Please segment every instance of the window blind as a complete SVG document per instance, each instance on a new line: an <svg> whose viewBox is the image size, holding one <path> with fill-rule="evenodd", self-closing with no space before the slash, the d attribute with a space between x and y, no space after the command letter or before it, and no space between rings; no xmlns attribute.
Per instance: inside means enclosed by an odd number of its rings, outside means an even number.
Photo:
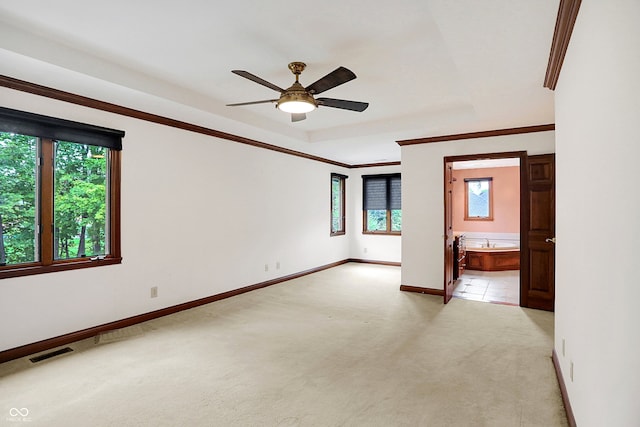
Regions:
<svg viewBox="0 0 640 427"><path fill-rule="evenodd" d="M368 178L364 180L364 210L387 210L387 182L386 178Z"/></svg>
<svg viewBox="0 0 640 427"><path fill-rule="evenodd" d="M116 130L47 116L0 107L0 131L52 139L57 140L104 147L114 150L122 150L122 138L126 135L124 131Z"/></svg>
<svg viewBox="0 0 640 427"><path fill-rule="evenodd" d="M401 209L401 180L400 176L395 176L390 178L390 197L389 210L397 210Z"/></svg>
<svg viewBox="0 0 640 427"><path fill-rule="evenodd" d="M379 175L363 176L363 202L364 210L397 210L401 209L401 177L398 173L391 175Z"/></svg>

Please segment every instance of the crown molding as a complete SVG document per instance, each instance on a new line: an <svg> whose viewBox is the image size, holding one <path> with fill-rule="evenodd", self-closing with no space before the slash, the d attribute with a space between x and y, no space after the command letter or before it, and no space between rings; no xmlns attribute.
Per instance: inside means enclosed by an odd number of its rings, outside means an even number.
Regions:
<svg viewBox="0 0 640 427"><path fill-rule="evenodd" d="M375 163L357 164L351 165L350 168L366 168L375 167L396 166L400 166L402 162L398 161L395 161L391 162L383 162Z"/></svg>
<svg viewBox="0 0 640 427"><path fill-rule="evenodd" d="M15 90L33 94L99 110L117 114L150 122L223 139L277 152L346 168L351 168L352 165L293 150L240 136L158 115L75 94L2 75L0 75L0 87L5 87Z"/></svg>
<svg viewBox="0 0 640 427"><path fill-rule="evenodd" d="M401 165L401 161L359 164L349 164L281 147L256 140L189 123L95 99L48 87L2 75L0 75L0 87L3 87L78 105L142 120L231 141L294 156L350 169L391 166ZM541 125L458 134L397 141L400 146L436 142L507 135L554 130L555 124Z"/></svg>
<svg viewBox="0 0 640 427"><path fill-rule="evenodd" d="M555 90L566 53L581 3L581 0L561 0L560 3L551 48L544 83L544 87Z"/></svg>
<svg viewBox="0 0 640 427"><path fill-rule="evenodd" d="M555 124L547 124L543 125L540 125L512 128L475 132L421 138L397 141L400 146L431 143L448 141L452 141L468 139L482 138L499 136L520 134L549 131L555 130Z"/></svg>

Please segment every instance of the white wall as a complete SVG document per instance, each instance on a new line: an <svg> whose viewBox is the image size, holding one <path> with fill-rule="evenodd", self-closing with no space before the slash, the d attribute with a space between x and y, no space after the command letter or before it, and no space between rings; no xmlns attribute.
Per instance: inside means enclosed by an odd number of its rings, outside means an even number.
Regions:
<svg viewBox="0 0 640 427"><path fill-rule="evenodd" d="M554 152L554 131L534 133L403 146L402 153L403 234L402 247L402 284L443 290L444 274L444 172L443 159L448 156L519 151L527 151L529 155L550 153Z"/></svg>
<svg viewBox="0 0 640 427"><path fill-rule="evenodd" d="M351 203L349 207L348 217L350 234L350 257L370 261L401 262L401 243L404 236L398 235L383 235L363 234L363 195L362 176L367 175L401 173L401 166L385 166L383 167L374 167L351 169L348 181L349 186L348 191L348 196ZM403 216L404 214L404 204L403 206Z"/></svg>
<svg viewBox="0 0 640 427"><path fill-rule="evenodd" d="M638 23L640 4L637 0L582 1L555 95L556 107L557 222L555 347L578 426L636 426L640 424L640 334L638 330L640 323L640 288L637 278L638 241L640 237L638 177L638 161L640 157L640 29ZM573 362L573 380L569 379L571 362ZM565 356L562 355L562 340L565 340Z"/></svg>
<svg viewBox="0 0 640 427"><path fill-rule="evenodd" d="M349 236L330 237L330 172L348 174L349 170L327 164L201 135L6 89L0 88L2 106L124 130L122 162L122 247L123 263L119 265L7 279L0 281L0 351L147 312L250 285L345 259L350 256ZM159 298L150 299L151 286L158 286ZM266 263L270 271L263 271Z"/></svg>

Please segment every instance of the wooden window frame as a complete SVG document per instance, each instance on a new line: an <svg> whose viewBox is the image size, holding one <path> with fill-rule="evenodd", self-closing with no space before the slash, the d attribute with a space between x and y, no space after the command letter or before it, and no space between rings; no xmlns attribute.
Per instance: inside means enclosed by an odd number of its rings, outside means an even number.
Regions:
<svg viewBox="0 0 640 427"><path fill-rule="evenodd" d="M367 230L367 225L368 219L367 210L363 210L363 234L378 235L401 235L401 230L397 231L391 230L392 222L391 214L391 210L386 210L386 230L381 230L375 231Z"/></svg>
<svg viewBox="0 0 640 427"><path fill-rule="evenodd" d="M397 231L392 230L392 210L387 207L386 212L386 230L368 230L368 211L365 207L365 194L366 190L365 185L366 180L370 178L386 178L387 203L389 203L390 195L391 178L397 177L401 178L401 174L397 173L389 174L369 175L363 176L363 214L362 221L363 229L362 233L372 235L393 235L397 236L401 235L401 230Z"/></svg>
<svg viewBox="0 0 640 427"><path fill-rule="evenodd" d="M493 213L494 215L493 202L493 177L481 177L479 178L464 178L465 188L465 200L464 221L494 221ZM489 200L488 201L488 217L475 217L469 216L469 194L468 183L477 181L487 181L488 183Z"/></svg>
<svg viewBox="0 0 640 427"><path fill-rule="evenodd" d="M38 194L39 205L36 211L36 219L40 231L38 241L36 245L39 251L39 261L33 262L0 266L0 279L87 268L117 264L122 263L121 245L121 151L116 149L109 149L107 161L107 181L109 220L107 224L108 238L108 253L99 257L85 257L57 260L53 252L54 196L54 139L40 137L38 154L39 162L39 178L36 183L36 190Z"/></svg>
<svg viewBox="0 0 640 427"><path fill-rule="evenodd" d="M346 234L346 205L345 207L346 199L346 182L347 176L335 173L331 173L330 188L330 236L338 236ZM333 213L333 183L335 179L338 179L340 183L341 203L340 215L341 225L342 227L338 230L333 230L333 222L334 218Z"/></svg>

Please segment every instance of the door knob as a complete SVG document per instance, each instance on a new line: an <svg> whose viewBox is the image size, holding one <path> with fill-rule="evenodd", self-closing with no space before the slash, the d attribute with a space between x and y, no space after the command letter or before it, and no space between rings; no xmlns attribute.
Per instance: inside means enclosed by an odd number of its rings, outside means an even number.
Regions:
<svg viewBox="0 0 640 427"><path fill-rule="evenodd" d="M554 243L555 244L556 242L556 238L554 237L552 238L546 238L545 241L546 242Z"/></svg>

